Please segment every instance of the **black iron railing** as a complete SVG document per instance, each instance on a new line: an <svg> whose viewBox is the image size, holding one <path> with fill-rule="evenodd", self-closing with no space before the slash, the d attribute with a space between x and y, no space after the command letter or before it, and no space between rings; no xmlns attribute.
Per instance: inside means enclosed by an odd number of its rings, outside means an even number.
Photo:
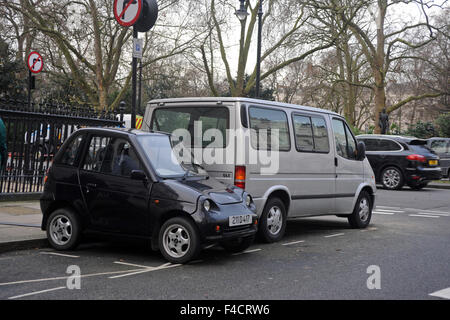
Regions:
<svg viewBox="0 0 450 320"><path fill-rule="evenodd" d="M44 176L53 159L54 155L64 142L73 132L82 127L111 127L120 126L121 122L116 120L116 114L112 112L96 112L94 108L88 105L56 103L52 102L34 103L29 107L27 102L0 98L0 116L6 125L8 158L6 165L0 172L0 195L19 193L37 193L42 191Z"/></svg>

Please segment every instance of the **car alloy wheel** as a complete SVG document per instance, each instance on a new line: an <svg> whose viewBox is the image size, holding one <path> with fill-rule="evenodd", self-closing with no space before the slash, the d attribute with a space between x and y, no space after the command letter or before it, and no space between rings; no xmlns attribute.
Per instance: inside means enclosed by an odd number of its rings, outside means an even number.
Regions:
<svg viewBox="0 0 450 320"><path fill-rule="evenodd" d="M56 215L49 224L50 228L49 233L53 242L59 246L63 246L67 244L71 240L72 236L72 230L73 232L72 224L70 220L67 216L63 215Z"/></svg>
<svg viewBox="0 0 450 320"><path fill-rule="evenodd" d="M191 241L189 234L185 227L179 224L174 224L167 227L163 235L163 243L164 249L168 255L174 258L180 258L184 257L189 250L190 249Z"/></svg>
<svg viewBox="0 0 450 320"><path fill-rule="evenodd" d="M400 185L401 179L401 175L399 171L393 168L392 168L385 171L382 178L383 180L383 185L390 189L396 189Z"/></svg>

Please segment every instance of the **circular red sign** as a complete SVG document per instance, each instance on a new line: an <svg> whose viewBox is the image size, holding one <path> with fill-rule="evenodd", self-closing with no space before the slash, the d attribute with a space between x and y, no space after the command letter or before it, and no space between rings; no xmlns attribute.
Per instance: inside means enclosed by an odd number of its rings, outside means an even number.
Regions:
<svg viewBox="0 0 450 320"><path fill-rule="evenodd" d="M117 22L121 25L127 27L131 26L135 24L139 18L142 10L142 0L114 0L114 15ZM137 3L137 7L133 6L131 5L136 5Z"/></svg>
<svg viewBox="0 0 450 320"><path fill-rule="evenodd" d="M42 71L44 65L42 57L38 52L34 51L30 53L27 59L27 62L29 70L33 73L37 73L36 74Z"/></svg>

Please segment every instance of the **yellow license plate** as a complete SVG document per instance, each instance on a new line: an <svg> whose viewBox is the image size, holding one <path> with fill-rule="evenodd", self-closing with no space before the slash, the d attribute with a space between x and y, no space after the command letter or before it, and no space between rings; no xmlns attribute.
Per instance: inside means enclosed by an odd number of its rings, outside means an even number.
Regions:
<svg viewBox="0 0 450 320"><path fill-rule="evenodd" d="M438 160L429 160L429 165L438 165Z"/></svg>

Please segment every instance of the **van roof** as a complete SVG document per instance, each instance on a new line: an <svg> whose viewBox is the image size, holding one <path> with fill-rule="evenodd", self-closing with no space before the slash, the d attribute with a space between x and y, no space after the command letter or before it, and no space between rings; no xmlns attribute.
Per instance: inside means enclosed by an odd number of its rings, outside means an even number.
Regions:
<svg viewBox="0 0 450 320"><path fill-rule="evenodd" d="M262 105L279 107L310 111L330 114L342 117L342 116L334 112L329 110L306 106L292 104L280 102L272 101L257 99L242 97L185 97L183 98L175 98L157 99L149 101L148 104L163 104L174 103L197 102L213 102L219 105L224 102L230 102L253 103Z"/></svg>

